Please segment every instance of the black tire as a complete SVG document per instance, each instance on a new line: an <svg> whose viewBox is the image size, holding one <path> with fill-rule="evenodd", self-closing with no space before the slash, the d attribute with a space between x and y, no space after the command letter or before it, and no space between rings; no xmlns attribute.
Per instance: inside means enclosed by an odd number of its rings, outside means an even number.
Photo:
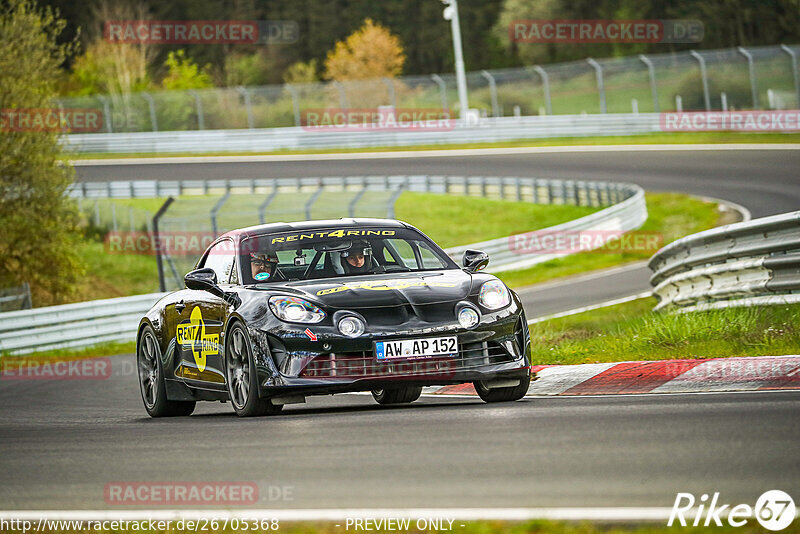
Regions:
<svg viewBox="0 0 800 534"><path fill-rule="evenodd" d="M150 325L146 325L142 330L137 346L137 365L141 395L147 413L154 418L162 417L189 416L195 410L196 401L171 401L167 399L165 382L160 350L154 331Z"/></svg>
<svg viewBox="0 0 800 534"><path fill-rule="evenodd" d="M232 405L236 414L241 417L250 417L277 414L282 410L283 405L275 405L268 399L261 399L258 394L258 379L250 342L246 330L240 322L236 322L228 332L225 348L225 358L226 380L228 392Z"/></svg>
<svg viewBox="0 0 800 534"><path fill-rule="evenodd" d="M422 390L422 386L406 386L402 387L387 389L372 389L372 395L376 402L383 405L393 404L410 403L415 401L420 397Z"/></svg>
<svg viewBox="0 0 800 534"><path fill-rule="evenodd" d="M519 385L515 386L499 388L487 388L482 381L478 381L474 382L474 386L479 396L483 401L488 403L499 402L517 401L523 398L527 392L530 384L531 379L530 375L521 379Z"/></svg>

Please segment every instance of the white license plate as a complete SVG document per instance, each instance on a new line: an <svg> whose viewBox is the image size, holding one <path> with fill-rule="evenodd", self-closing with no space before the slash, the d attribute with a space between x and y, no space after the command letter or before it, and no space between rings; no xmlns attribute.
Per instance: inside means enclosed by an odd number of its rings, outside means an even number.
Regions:
<svg viewBox="0 0 800 534"><path fill-rule="evenodd" d="M376 358L379 360L386 360L398 358L426 358L438 356L456 356L458 351L457 344L457 337L453 336L451 337L429 338L376 342L375 346Z"/></svg>

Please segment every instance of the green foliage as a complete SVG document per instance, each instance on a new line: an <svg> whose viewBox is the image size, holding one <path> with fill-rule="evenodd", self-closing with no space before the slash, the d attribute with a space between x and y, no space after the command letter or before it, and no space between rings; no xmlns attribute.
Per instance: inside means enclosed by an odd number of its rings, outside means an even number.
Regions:
<svg viewBox="0 0 800 534"><path fill-rule="evenodd" d="M651 312L656 303L655 298L646 298L615 306L531 325L533 363L539 364L570 364L624 361L796 354L800 344L800 330L796 321L800 306L770 306L726 309L686 313Z"/></svg>
<svg viewBox="0 0 800 534"><path fill-rule="evenodd" d="M74 249L79 219L76 206L63 195L73 178L73 169L62 160L58 141L59 131L4 131L0 136L0 255L0 287L15 286L27 281L31 287L34 305L38 306L62 302L70 297L83 270ZM67 55L73 51L73 43L56 44L65 24L50 8L38 9L32 0L9 0L0 13L0 109L32 110L52 108L60 66Z"/></svg>
<svg viewBox="0 0 800 534"><path fill-rule="evenodd" d="M263 54L257 53L250 54L230 54L225 59L225 85L229 87L240 86L257 86L271 83L271 74L272 66L268 57Z"/></svg>
<svg viewBox="0 0 800 534"><path fill-rule="evenodd" d="M316 59L312 59L311 61L305 62L300 61L293 64L284 72L283 78L286 83L293 84L313 83L319 80L318 74L318 63Z"/></svg>
<svg viewBox="0 0 800 534"><path fill-rule="evenodd" d="M165 63L168 70L167 74L162 81L162 86L168 90L175 90L198 89L208 88L213 86L208 70L208 66L200 68L191 58L187 57L184 50L179 50L176 52L170 52Z"/></svg>
<svg viewBox="0 0 800 534"><path fill-rule="evenodd" d="M737 75L736 73L725 70L719 77L708 77L709 98L712 109L721 109L721 92L725 92L729 107L734 106L739 109L752 107L752 95L748 79ZM681 96L683 109L687 111L696 110L705 110L704 92L702 82L702 78L698 68L683 75L672 99L674 101L675 94Z"/></svg>

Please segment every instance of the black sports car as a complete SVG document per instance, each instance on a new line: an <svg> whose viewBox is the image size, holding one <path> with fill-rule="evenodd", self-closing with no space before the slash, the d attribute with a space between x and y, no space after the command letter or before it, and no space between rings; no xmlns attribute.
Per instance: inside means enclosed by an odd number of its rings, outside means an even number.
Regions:
<svg viewBox="0 0 800 534"><path fill-rule="evenodd" d="M466 251L461 269L439 247L417 229L400 221L376 219L344 219L340 220L269 224L232 231L218 238L203 254L194 270L185 275L186 289L171 293L156 303L140 322L137 339L138 374L145 409L153 417L191 414L198 400L231 401L238 416L278 413L285 404L304 402L306 396L370 390L378 404L409 403L419 398L423 386L472 382L484 402L517 400L524 396L530 383L529 333L520 299L493 275L480 272L488 263L488 255L479 251Z"/></svg>

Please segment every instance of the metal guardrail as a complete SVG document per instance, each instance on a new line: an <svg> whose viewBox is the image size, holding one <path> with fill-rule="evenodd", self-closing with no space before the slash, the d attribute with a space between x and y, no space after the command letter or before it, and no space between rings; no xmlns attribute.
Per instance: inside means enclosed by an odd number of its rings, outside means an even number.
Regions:
<svg viewBox="0 0 800 534"><path fill-rule="evenodd" d="M4 313L0 315L0 352L14 354L25 353L52 349L88 346L106 342L119 342L134 341L138 324L142 316L165 293L154 293L127 297L92 301Z"/></svg>
<svg viewBox="0 0 800 534"><path fill-rule="evenodd" d="M67 150L79 153L201 153L235 151L269 152L283 149L290 150L342 148L367 148L389 146L441 145L448 144L509 141L521 139L642 134L662 132L659 113L619 113L609 114L554 115L487 118L478 119L477 124L455 119L453 129L431 131L417 130L405 130L383 131L366 128L362 131L312 131L297 127L249 129L119 133L71 134L63 137L62 142Z"/></svg>
<svg viewBox="0 0 800 534"><path fill-rule="evenodd" d="M654 295L660 300L655 309L676 308L686 311L742 306L794 303L800 302L800 211L787 213L729 225L684 237L659 250L650 260L649 267L654 273L651 278Z"/></svg>

